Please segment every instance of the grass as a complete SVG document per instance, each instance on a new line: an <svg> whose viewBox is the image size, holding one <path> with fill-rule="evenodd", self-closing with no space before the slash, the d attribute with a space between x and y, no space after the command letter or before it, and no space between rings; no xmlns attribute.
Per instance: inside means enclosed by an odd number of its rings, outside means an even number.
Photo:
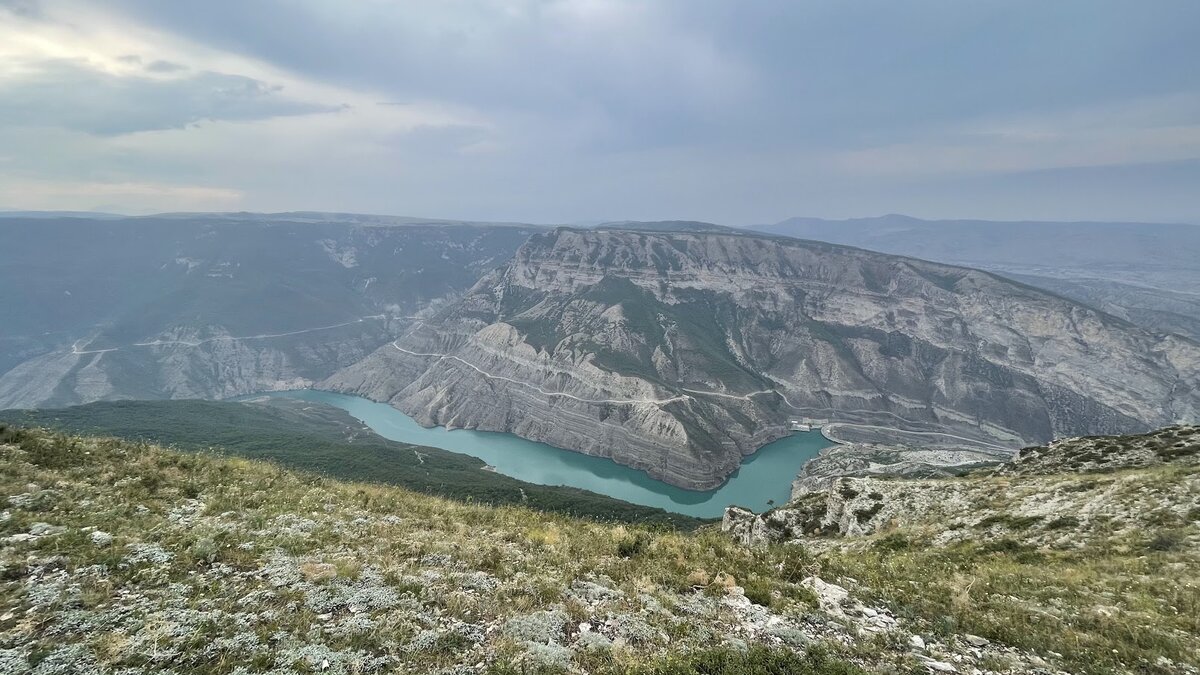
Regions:
<svg viewBox="0 0 1200 675"><path fill-rule="evenodd" d="M1066 667L1076 673L1124 672L1133 663L1143 672L1168 674L1176 670L1156 664L1161 656L1178 663L1200 664L1200 557L1181 546L1181 536L1156 535L1146 544L1130 541L1076 551L1034 550L1011 539L936 547L912 540L897 532L877 537L872 547L847 550L831 549L821 555L822 575L855 578L872 599L925 626L931 633L973 633L1001 643L1045 653L1051 651L1062 654Z"/></svg>
<svg viewBox="0 0 1200 675"><path fill-rule="evenodd" d="M738 633L736 618L719 610L722 596L689 587L687 577L698 567L756 579L755 587L787 621L800 621L814 606L795 578L781 578L776 571L800 552L781 548L760 551L741 548L714 529L689 535L641 525L613 525L511 505L490 507L434 497L390 486L339 481L259 462L207 453L185 453L113 438L87 438L0 426L0 495L16 495L0 523L0 540L24 533L40 521L66 528L62 533L6 545L0 551L0 616L0 635L0 649L15 649L30 661L69 662L69 670L85 670L91 659L106 668L172 669L192 673L228 673L244 665L315 671L328 659L334 672L366 672L369 659L386 659L390 667L422 671L459 662L490 662L501 673L517 658L522 672L558 672L555 666L528 661L541 650L556 656L554 643L536 647L489 630L513 618L549 611L572 611L560 643L584 618L603 628L613 616L640 641L594 654L580 650L576 663L595 661L593 673L661 672L764 673L855 673L833 652L798 653L755 643L748 652L722 644ZM601 584L614 594L598 606L575 587L582 579ZM89 539L94 528L106 532L113 541L99 546Z"/></svg>
<svg viewBox="0 0 1200 675"><path fill-rule="evenodd" d="M261 462L197 452L183 453L141 443L0 427L0 495L11 495L0 525L0 540L22 534L42 522L67 529L59 534L3 544L0 553L0 623L0 645L33 660L86 671L83 653L101 667L225 674L241 666L315 672L370 672L370 662L416 673L464 663L484 663L491 673L699 673L722 674L782 673L845 674L869 670L912 671L904 633L891 632L839 642L813 632L808 618L821 613L803 579L814 575L847 586L858 599L889 609L910 631L950 645L967 633L1041 655L1070 672L1173 674L1200 663L1200 570L1195 523L1135 532L1116 530L1077 549L1036 548L1019 538L1052 526L1006 519L1006 537L937 546L921 527L893 528L865 538L823 539L818 553L797 545L743 549L713 527L687 533L642 525L605 523L513 505L487 506L434 497L391 486L340 481ZM807 638L789 644L744 631L745 615L729 610L731 576L752 605ZM1138 488L1192 475L1187 470L1159 467ZM583 646L584 623L607 633L595 649ZM985 662L998 669L1011 665L1010 656L991 653ZM112 536L106 545L93 544L90 527Z"/></svg>

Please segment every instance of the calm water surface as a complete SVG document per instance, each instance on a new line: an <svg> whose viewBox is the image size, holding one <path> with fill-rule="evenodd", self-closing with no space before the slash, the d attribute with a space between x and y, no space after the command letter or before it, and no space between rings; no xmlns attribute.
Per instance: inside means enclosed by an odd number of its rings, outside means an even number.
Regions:
<svg viewBox="0 0 1200 675"><path fill-rule="evenodd" d="M530 483L571 486L593 491L626 501L699 517L720 517L726 505L737 504L759 511L769 508L768 499L780 505L788 500L791 482L803 464L831 443L817 432L799 432L765 446L749 457L724 485L710 492L685 490L653 479L643 472L619 465L608 459L589 456L524 439L508 433L425 428L397 409L359 397L312 390L299 390L267 394L327 404L343 409L382 436L395 441L436 447L481 459L501 473Z"/></svg>

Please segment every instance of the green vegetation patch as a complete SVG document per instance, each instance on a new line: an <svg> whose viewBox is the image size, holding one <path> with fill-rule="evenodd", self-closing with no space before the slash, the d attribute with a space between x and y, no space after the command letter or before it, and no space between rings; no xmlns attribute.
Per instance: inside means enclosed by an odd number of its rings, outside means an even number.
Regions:
<svg viewBox="0 0 1200 675"><path fill-rule="evenodd" d="M486 504L520 504L534 508L616 522L653 524L673 528L691 529L705 522L693 517L630 503L576 488L532 484L483 469L484 461L436 448L389 441L377 435L345 412L330 406L288 399L270 399L264 403L247 403L200 401L135 401L101 402L61 409L0 411L0 421L29 426L41 426L79 433L101 434L170 445L186 451L209 451L274 462L280 465L338 479L375 482L401 486L427 494Z"/></svg>

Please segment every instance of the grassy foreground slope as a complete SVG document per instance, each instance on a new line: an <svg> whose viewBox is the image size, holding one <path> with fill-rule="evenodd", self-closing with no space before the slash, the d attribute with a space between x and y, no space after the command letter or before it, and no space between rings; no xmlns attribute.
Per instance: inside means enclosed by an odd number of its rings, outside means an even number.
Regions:
<svg viewBox="0 0 1200 675"><path fill-rule="evenodd" d="M927 635L966 633L1043 653L1073 672L1196 673L1200 664L1200 426L1176 426L1141 435L1073 438L1023 450L1010 462L961 477L906 480L854 476L836 479L829 488L799 494L791 503L757 516L736 508L728 509L723 527L744 543L794 542L816 553L823 575L855 579L850 588L912 620L912 628Z"/></svg>
<svg viewBox="0 0 1200 675"><path fill-rule="evenodd" d="M0 493L8 501L0 517L0 673L150 672L241 673L261 672L630 673L1080 672L1197 673L1198 566L1195 521L1164 524L1175 538L1086 539L1077 549L1021 544L1022 522L991 523L1009 533L946 544L926 540L929 524L892 526L863 535L821 538L819 546L771 543L745 548L712 527L686 534L596 522L514 506L489 507L433 497L386 485L343 482L239 458L173 451L144 443L0 427ZM1138 490L1154 490L1154 478L1194 485L1195 466L1149 466Z"/></svg>
<svg viewBox="0 0 1200 675"><path fill-rule="evenodd" d="M765 555L740 548L716 532L690 536L608 525L521 508L470 505L387 486L339 482L239 458L179 452L127 441L0 428L0 494L8 495L0 526L0 673L155 672L220 673L277 672L438 672L555 673L581 668L593 673L855 673L834 630L804 623L813 594L779 573L780 554ZM734 572L747 581L768 608L727 592ZM714 582L701 569L730 571Z"/></svg>
<svg viewBox="0 0 1200 675"><path fill-rule="evenodd" d="M254 459L268 460L290 467L345 480L368 481L398 485L424 493L489 504L519 504L540 509L619 522L653 524L690 530L704 521L692 517L630 503L581 489L528 483L484 469L485 463L474 457L430 447L390 441L378 435L344 411L331 406L283 398L266 398L249 402L179 401L130 401L100 402L67 408L0 411L0 423L47 427L76 433L108 435L169 445L187 450L212 450Z"/></svg>

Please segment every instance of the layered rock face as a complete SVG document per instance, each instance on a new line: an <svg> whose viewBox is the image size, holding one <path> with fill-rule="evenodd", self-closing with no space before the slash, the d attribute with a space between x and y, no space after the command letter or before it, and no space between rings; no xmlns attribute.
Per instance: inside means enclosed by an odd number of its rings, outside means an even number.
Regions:
<svg viewBox="0 0 1200 675"><path fill-rule="evenodd" d="M801 418L954 435L965 447L1014 447L1066 435L1134 431L1197 418L1200 407L1200 346L1184 338L1153 334L1091 308L979 271L814 242L718 232L670 232L560 229L532 236L508 265L484 277L465 297L417 325L402 337L320 385L389 402L426 424L504 431L586 453L607 456L679 486L698 489L716 486L760 445L785 435L789 419Z"/></svg>

